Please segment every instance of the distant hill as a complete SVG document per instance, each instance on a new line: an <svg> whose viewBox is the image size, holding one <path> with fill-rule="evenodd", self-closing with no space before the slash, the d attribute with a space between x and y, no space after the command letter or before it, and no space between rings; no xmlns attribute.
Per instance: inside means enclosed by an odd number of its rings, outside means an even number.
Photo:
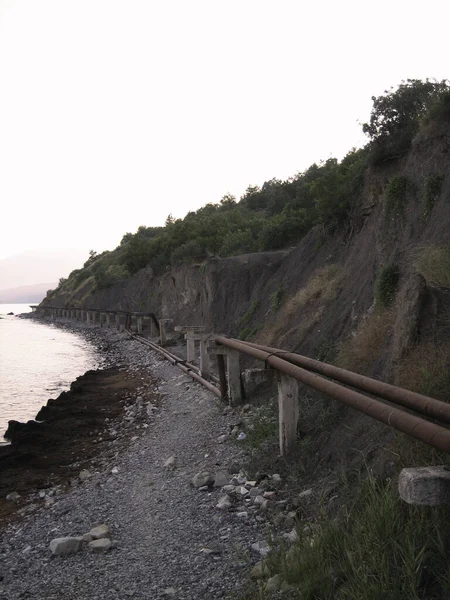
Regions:
<svg viewBox="0 0 450 600"><path fill-rule="evenodd" d="M6 304L17 303L40 303L49 289L54 289L57 285L57 283L42 283L31 285L4 290L0 290L0 303Z"/></svg>
<svg viewBox="0 0 450 600"><path fill-rule="evenodd" d="M50 281L53 282L68 276L72 270L80 267L88 257L88 251L76 250L34 250L25 252L21 254L0 259L0 292L22 286L42 285L42 282Z"/></svg>

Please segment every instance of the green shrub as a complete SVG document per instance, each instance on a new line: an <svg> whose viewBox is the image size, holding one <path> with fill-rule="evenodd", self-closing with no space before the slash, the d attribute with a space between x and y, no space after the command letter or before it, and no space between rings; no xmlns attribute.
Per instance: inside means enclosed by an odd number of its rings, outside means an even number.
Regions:
<svg viewBox="0 0 450 600"><path fill-rule="evenodd" d="M439 197L443 180L443 176L439 174L432 174L425 178L423 201L423 213L425 218L428 219L438 198Z"/></svg>
<svg viewBox="0 0 450 600"><path fill-rule="evenodd" d="M248 325L260 305L260 301L258 300L254 300L250 305L248 309L247 309L239 320L239 324L241 327L244 326Z"/></svg>
<svg viewBox="0 0 450 600"><path fill-rule="evenodd" d="M400 271L397 265L391 265L382 268L377 279L375 296L377 305L387 308L387 307L391 306L395 298L400 277Z"/></svg>
<svg viewBox="0 0 450 600"><path fill-rule="evenodd" d="M448 559L450 548L450 521L446 507L433 507L409 505L402 501L394 483L377 481L369 475L356 497L336 521L326 518L299 529L299 539L286 554L286 547L268 557L270 574L279 573L282 579L292 585L302 600L416 600L428 598L444 600L450 596L450 570ZM355 491L351 490L351 497L355 497Z"/></svg>
<svg viewBox="0 0 450 600"><path fill-rule="evenodd" d="M284 295L284 291L280 286L278 289L269 295L270 311L272 313L274 313L278 311L282 303Z"/></svg>
<svg viewBox="0 0 450 600"><path fill-rule="evenodd" d="M386 189L385 206L385 213L388 218L398 216L403 214L408 192L410 188L410 184L408 178L401 176L394 176L389 182Z"/></svg>

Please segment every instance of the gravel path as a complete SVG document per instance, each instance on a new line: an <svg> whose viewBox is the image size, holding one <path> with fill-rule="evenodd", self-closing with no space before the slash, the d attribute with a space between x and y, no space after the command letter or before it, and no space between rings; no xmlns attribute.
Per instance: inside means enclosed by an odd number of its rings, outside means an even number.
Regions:
<svg viewBox="0 0 450 600"><path fill-rule="evenodd" d="M108 361L125 364L131 372L148 369L151 379L142 372L142 384L121 423L105 423L105 431L118 430L119 436L109 443L109 452L92 467L92 477L60 495L48 493L44 501L33 503L34 512L5 531L0 542L0 599L5 600L28 598L50 600L179 598L190 599L227 597L243 585L245 568L260 558L251 549L251 544L265 539L265 520L255 511L239 517L237 512L220 511L215 507L221 494L220 488L209 492L196 490L191 483L194 475L205 469L214 472L227 467L232 474L243 457L237 442L217 440L239 421L239 416L229 411L207 390L124 334L91 328L91 336L105 341L110 349ZM92 554L86 548L70 556L52 556L48 544L55 537L82 535L99 523L106 523L112 529L113 547L108 553ZM176 456L176 467L172 470L163 465L170 456ZM159 400L155 409L155 393Z"/></svg>

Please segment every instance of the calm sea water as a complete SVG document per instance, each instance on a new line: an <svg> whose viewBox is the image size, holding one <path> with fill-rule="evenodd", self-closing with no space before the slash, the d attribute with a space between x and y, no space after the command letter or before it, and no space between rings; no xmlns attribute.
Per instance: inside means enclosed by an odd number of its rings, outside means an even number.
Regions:
<svg viewBox="0 0 450 600"><path fill-rule="evenodd" d="M9 311L16 315L32 311L28 305L10 305L0 304L0 443L10 419L26 421L35 417L40 408L50 398L54 398L70 387L70 383L89 369L99 367L100 360L95 351L82 337L72 333L60 330L53 326L41 324L28 319L22 319L15 316L6 316Z"/></svg>

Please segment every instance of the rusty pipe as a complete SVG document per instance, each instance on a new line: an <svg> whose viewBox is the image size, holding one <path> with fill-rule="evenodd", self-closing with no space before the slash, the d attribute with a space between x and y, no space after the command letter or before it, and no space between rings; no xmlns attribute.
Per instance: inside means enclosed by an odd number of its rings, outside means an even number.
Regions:
<svg viewBox="0 0 450 600"><path fill-rule="evenodd" d="M380 381L319 361L293 353L249 342L242 342L250 346L278 356L291 363L317 373L336 380L389 401L420 413L444 423L450 423L450 404Z"/></svg>
<svg viewBox="0 0 450 600"><path fill-rule="evenodd" d="M323 393L342 402L347 405L369 416L417 439L447 453L450 453L450 431L439 425L430 422L373 398L369 397L310 372L270 353L250 346L240 341L218 336L216 342L265 362L274 368Z"/></svg>

